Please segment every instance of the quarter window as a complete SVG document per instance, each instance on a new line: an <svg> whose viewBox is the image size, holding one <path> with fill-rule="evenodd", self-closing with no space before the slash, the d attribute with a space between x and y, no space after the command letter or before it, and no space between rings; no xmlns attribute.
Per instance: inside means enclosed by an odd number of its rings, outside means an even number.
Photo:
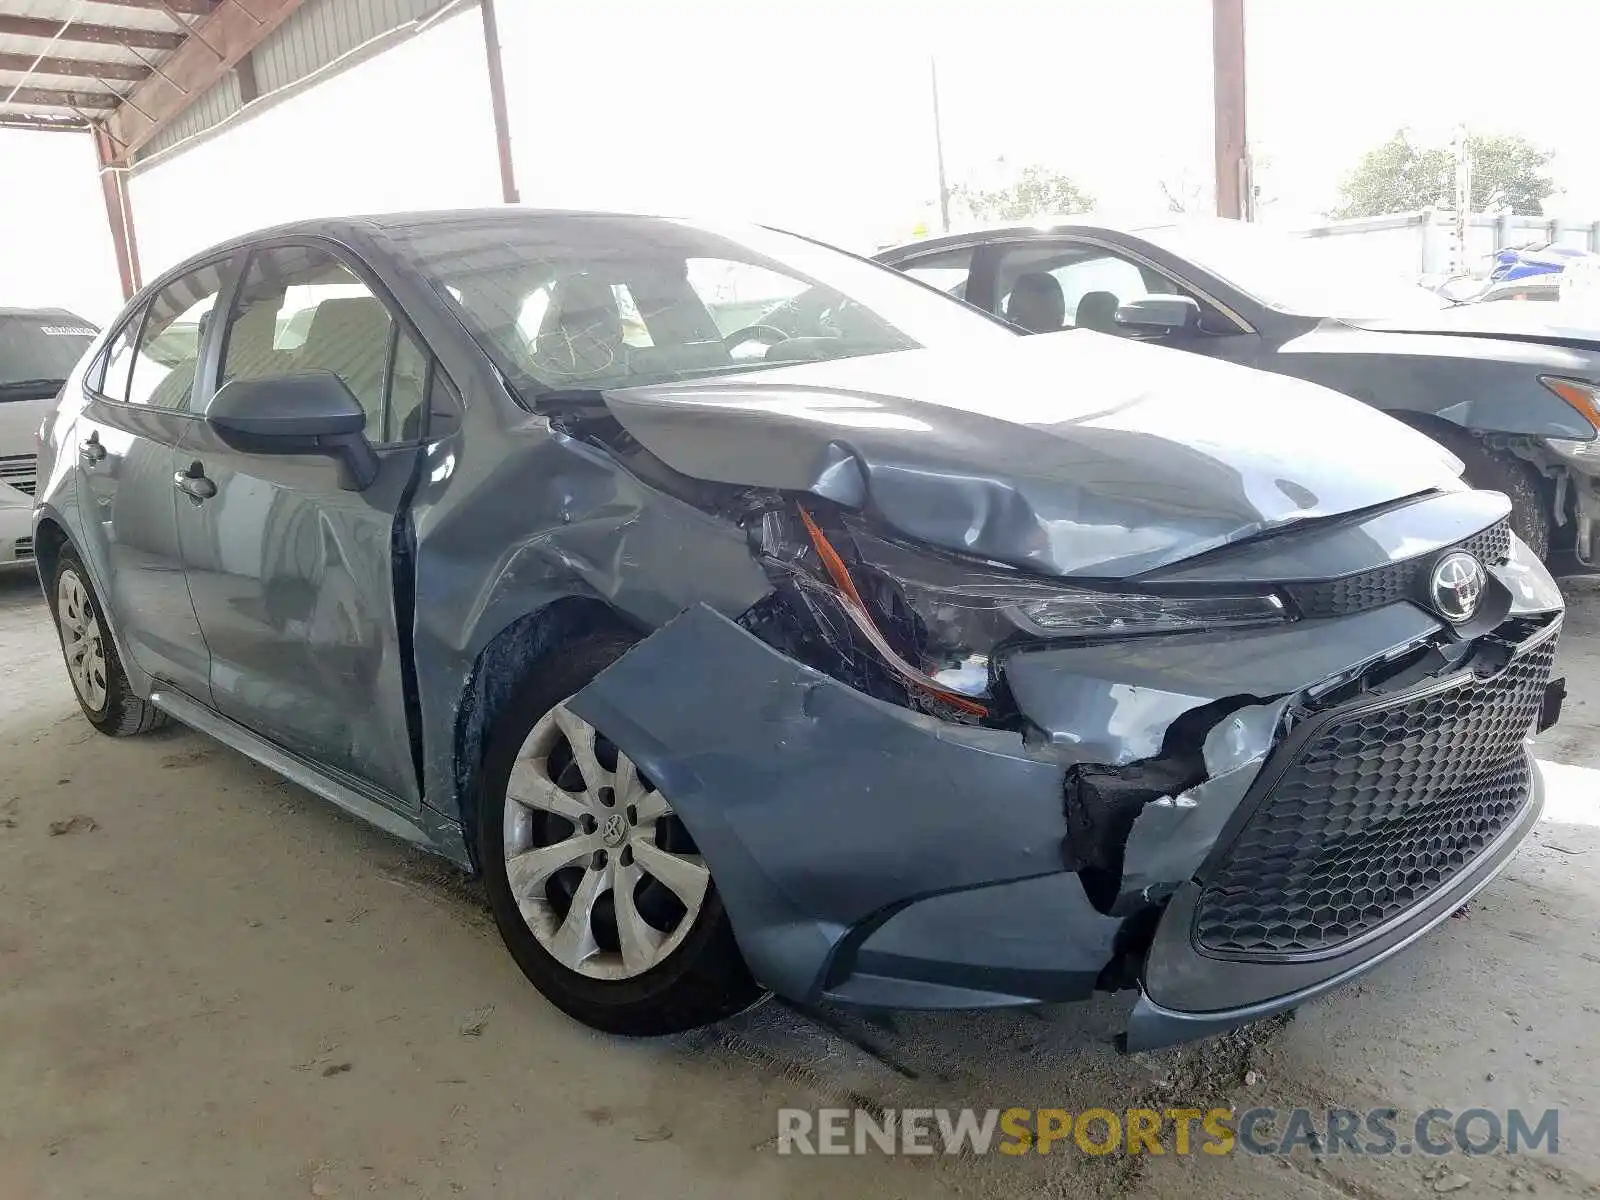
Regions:
<svg viewBox="0 0 1600 1200"><path fill-rule="evenodd" d="M897 265L904 274L957 298L965 298L974 250L969 246L936 253L927 254Z"/></svg>
<svg viewBox="0 0 1600 1200"><path fill-rule="evenodd" d="M126 403L130 374L134 363L136 344L144 314L142 308L132 314L113 339L105 356L103 373L96 390L109 399Z"/></svg>

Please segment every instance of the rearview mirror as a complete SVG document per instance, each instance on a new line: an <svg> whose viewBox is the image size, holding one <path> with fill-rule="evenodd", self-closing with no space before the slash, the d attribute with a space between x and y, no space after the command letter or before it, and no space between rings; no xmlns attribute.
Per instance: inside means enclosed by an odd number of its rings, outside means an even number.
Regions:
<svg viewBox="0 0 1600 1200"><path fill-rule="evenodd" d="M308 371L303 373L230 381L217 391L206 413L206 422L227 446L244 453L268 455L319 455L337 459L342 467L341 487L359 491L372 484L380 463L365 434L366 414L341 377L328 371Z"/></svg>
<svg viewBox="0 0 1600 1200"><path fill-rule="evenodd" d="M1202 311L1197 302L1188 297L1173 295L1151 295L1120 305L1115 312L1115 323L1136 332L1141 331L1155 333L1183 331L1198 329Z"/></svg>

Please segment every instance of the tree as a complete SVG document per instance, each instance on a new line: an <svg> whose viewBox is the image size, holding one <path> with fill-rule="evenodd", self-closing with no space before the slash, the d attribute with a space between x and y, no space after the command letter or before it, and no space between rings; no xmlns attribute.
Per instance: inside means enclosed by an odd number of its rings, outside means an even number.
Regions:
<svg viewBox="0 0 1600 1200"><path fill-rule="evenodd" d="M965 206L973 217L982 220L1011 221L1088 212L1095 206L1094 197L1079 187L1068 177L1044 166L1030 165L1022 170L1014 182L1004 187L985 189L968 184L958 184L951 188L951 199Z"/></svg>
<svg viewBox="0 0 1600 1200"><path fill-rule="evenodd" d="M1334 218L1365 217L1432 207L1454 208L1455 153L1448 147L1423 147L1414 142L1409 131L1402 128L1383 144L1368 152L1340 185L1340 203L1329 215ZM1503 205L1516 214L1541 215L1544 201L1555 191L1555 183L1545 169L1555 155L1518 135L1468 135L1467 146L1472 162L1472 207L1476 212Z"/></svg>
<svg viewBox="0 0 1600 1200"><path fill-rule="evenodd" d="M1185 168L1172 178L1157 181L1168 211L1174 214L1210 214L1215 210L1211 187L1194 176Z"/></svg>

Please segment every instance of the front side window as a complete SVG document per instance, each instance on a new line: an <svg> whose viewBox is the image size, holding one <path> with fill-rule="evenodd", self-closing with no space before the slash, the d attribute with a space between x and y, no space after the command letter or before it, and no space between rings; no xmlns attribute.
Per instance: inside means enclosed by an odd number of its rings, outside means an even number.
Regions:
<svg viewBox="0 0 1600 1200"><path fill-rule="evenodd" d="M396 323L384 302L337 256L321 246L280 246L255 252L233 310L224 348L221 380L256 379L319 370L339 376L367 414L367 436L375 442L391 442L417 435L423 415L428 369L428 357Z"/></svg>
<svg viewBox="0 0 1600 1200"><path fill-rule="evenodd" d="M1189 295L1162 274L1092 244L1058 244L1020 246L1005 252L1000 259L998 276L1001 313L1013 323L1032 332L1047 332L1064 328L1086 328L1105 333L1121 332L1114 319L1118 306L1153 295Z"/></svg>
<svg viewBox="0 0 1600 1200"><path fill-rule="evenodd" d="M221 285L226 261L202 266L182 276L157 292L150 302L141 332L126 393L127 402L172 410L188 408L201 348Z"/></svg>
<svg viewBox="0 0 1600 1200"><path fill-rule="evenodd" d="M916 285L895 272L801 238L760 228L710 228L667 219L597 215L517 215L424 222L389 230L392 238L510 379L531 394L551 388L601 388L688 379L762 367L940 347L983 349L1015 336L1006 326Z"/></svg>

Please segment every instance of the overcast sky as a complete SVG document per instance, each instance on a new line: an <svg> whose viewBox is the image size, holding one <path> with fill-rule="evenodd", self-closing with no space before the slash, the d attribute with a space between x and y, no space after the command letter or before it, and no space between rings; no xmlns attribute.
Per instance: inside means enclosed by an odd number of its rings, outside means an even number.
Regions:
<svg viewBox="0 0 1600 1200"><path fill-rule="evenodd" d="M517 178L525 203L747 215L863 248L908 235L933 214L936 191L928 78L930 55L938 61L947 169L952 182L988 180L1033 161L1070 173L1110 212L1136 216L1162 210L1162 180L1180 186L1209 181L1211 156L1209 0L989 0L985 3L683 0L587 0L582 6L500 0ZM1600 4L1590 0L1338 0L1247 0L1251 142L1272 164L1263 178L1272 223L1313 224L1334 201L1339 178L1364 151L1404 124L1441 143L1458 120L1481 132L1519 132L1557 151L1558 212L1582 219L1600 218L1600 160L1589 71L1561 68L1561 48L1600 45ZM499 191L477 11L469 8L418 37L136 175L133 196L145 275L234 232L309 214L496 203ZM103 321L118 304L115 270L87 137L0 131L0 302L60 303Z"/></svg>

